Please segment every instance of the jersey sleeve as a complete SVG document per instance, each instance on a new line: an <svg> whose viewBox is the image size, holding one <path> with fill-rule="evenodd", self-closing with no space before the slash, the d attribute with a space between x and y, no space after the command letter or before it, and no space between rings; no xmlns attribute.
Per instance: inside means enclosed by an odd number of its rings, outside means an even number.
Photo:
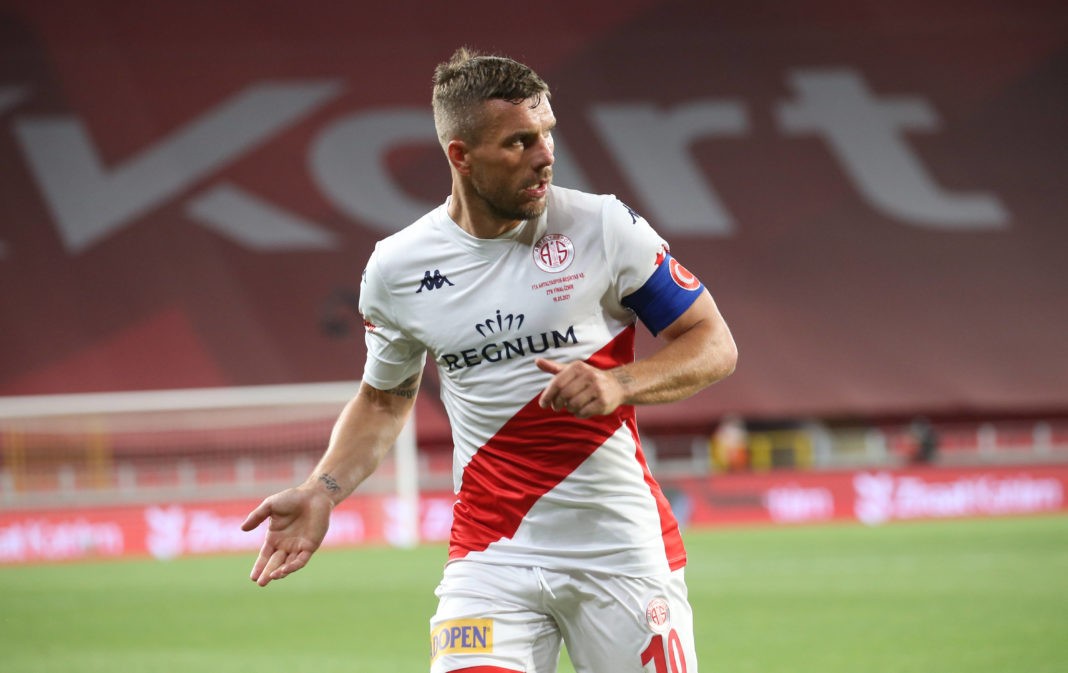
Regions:
<svg viewBox="0 0 1068 673"><path fill-rule="evenodd" d="M606 203L604 213L606 259L615 276L619 302L634 312L654 336L670 325L694 303L704 290L704 284L671 256L667 242L657 234L647 221L619 200L613 198Z"/></svg>
<svg viewBox="0 0 1068 673"><path fill-rule="evenodd" d="M369 260L363 275L359 300L359 307L364 323L367 356L362 381L381 390L393 389L422 370L425 363L426 351L425 347L407 334L396 324L389 289L379 270L376 250Z"/></svg>

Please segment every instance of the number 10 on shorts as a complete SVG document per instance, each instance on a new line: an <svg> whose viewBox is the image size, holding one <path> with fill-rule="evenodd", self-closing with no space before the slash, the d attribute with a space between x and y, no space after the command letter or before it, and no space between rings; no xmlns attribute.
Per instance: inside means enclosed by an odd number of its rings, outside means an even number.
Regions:
<svg viewBox="0 0 1068 673"><path fill-rule="evenodd" d="M662 635L658 634L653 636L649 644L641 653L641 664L646 667L651 661L654 665L653 673L687 673L685 657L680 639L675 629L671 629L668 633Z"/></svg>

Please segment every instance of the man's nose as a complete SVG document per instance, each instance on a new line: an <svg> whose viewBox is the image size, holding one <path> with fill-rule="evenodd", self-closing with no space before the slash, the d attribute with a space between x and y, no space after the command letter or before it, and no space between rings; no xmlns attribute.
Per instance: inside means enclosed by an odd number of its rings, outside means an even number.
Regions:
<svg viewBox="0 0 1068 673"><path fill-rule="evenodd" d="M553 138L549 137L540 139L535 150L535 162L534 167L538 170L552 166L555 162Z"/></svg>

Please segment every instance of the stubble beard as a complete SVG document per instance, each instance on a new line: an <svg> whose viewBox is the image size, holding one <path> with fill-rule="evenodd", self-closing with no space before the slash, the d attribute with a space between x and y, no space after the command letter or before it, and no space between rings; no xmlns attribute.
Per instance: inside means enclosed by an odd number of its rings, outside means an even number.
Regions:
<svg viewBox="0 0 1068 673"><path fill-rule="evenodd" d="M471 184L474 192L482 201L490 213L496 218L508 221L531 220L540 217L544 212L547 206L547 198L526 204L518 203L519 197L501 190L494 192L487 191L480 185L478 180L472 180ZM540 178L551 184L552 172L544 173Z"/></svg>

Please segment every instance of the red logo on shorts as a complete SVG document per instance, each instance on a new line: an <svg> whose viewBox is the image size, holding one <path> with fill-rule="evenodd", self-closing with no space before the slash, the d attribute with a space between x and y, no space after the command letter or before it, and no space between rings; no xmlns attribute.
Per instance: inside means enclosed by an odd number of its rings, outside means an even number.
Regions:
<svg viewBox="0 0 1068 673"><path fill-rule="evenodd" d="M669 269L672 279L683 289L692 291L697 290L700 286L700 280L672 257L669 261Z"/></svg>
<svg viewBox="0 0 1068 673"><path fill-rule="evenodd" d="M654 598L649 603L646 609L646 616L649 627L656 633L666 633L670 628L670 617L668 604L666 600L662 598Z"/></svg>

